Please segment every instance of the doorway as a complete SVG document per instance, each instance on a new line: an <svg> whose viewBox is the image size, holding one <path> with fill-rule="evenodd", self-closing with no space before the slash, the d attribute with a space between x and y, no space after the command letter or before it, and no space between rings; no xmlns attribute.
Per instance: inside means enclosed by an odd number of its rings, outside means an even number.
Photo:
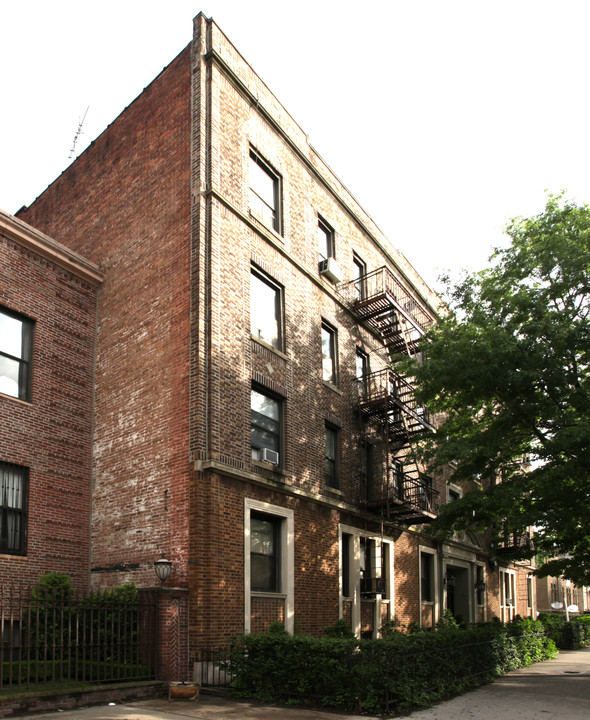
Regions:
<svg viewBox="0 0 590 720"><path fill-rule="evenodd" d="M446 608L451 611L457 621L469 624L470 620L469 585L469 575L468 568L450 565L447 565L445 578L446 594Z"/></svg>

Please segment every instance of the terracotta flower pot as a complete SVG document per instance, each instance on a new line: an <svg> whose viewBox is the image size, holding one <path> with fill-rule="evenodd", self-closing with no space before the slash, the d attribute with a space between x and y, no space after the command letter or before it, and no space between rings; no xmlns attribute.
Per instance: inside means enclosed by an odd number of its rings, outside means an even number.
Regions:
<svg viewBox="0 0 590 720"><path fill-rule="evenodd" d="M169 683L169 693L168 698L169 700L176 699L194 700L199 696L200 686L198 683L186 683L182 682L180 683Z"/></svg>

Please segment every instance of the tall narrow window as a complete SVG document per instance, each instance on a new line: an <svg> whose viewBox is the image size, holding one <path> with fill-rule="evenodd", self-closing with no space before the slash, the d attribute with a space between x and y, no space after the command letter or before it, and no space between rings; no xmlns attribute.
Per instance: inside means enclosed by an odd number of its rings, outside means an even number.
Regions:
<svg viewBox="0 0 590 720"><path fill-rule="evenodd" d="M318 229L317 233L318 243L318 253L321 261L335 256L335 242L334 244L335 234L333 228L320 217L318 220Z"/></svg>
<svg viewBox="0 0 590 720"><path fill-rule="evenodd" d="M251 332L252 336L278 349L282 349L282 297L281 288L260 273L253 270L251 274Z"/></svg>
<svg viewBox="0 0 590 720"><path fill-rule="evenodd" d="M268 461L279 466L281 438L281 401L261 390L251 389L251 451L252 459L260 461Z"/></svg>
<svg viewBox="0 0 590 720"><path fill-rule="evenodd" d="M22 467L6 463L0 463L0 553L20 555L25 555L27 474L27 469Z"/></svg>
<svg viewBox="0 0 590 720"><path fill-rule="evenodd" d="M280 533L281 519L273 516L256 513L252 513L250 520L250 550L251 590L262 592L280 592Z"/></svg>
<svg viewBox="0 0 590 720"><path fill-rule="evenodd" d="M353 278L356 296L357 300L362 300L367 296L366 277L367 272L366 265L362 259L361 259L355 254L353 258Z"/></svg>
<svg viewBox="0 0 590 720"><path fill-rule="evenodd" d="M363 441L360 446L360 484L361 498L365 500L372 500L372 490L373 490L371 481L372 475L372 448L370 444Z"/></svg>
<svg viewBox="0 0 590 720"><path fill-rule="evenodd" d="M485 589L486 589L484 573L484 567L480 565L476 565L476 596L477 604L481 606L484 605L485 599Z"/></svg>
<svg viewBox="0 0 590 720"><path fill-rule="evenodd" d="M276 231L280 233L280 176L252 149L250 155L250 206L251 212Z"/></svg>
<svg viewBox="0 0 590 720"><path fill-rule="evenodd" d="M325 478L327 487L335 488L339 488L338 467L338 457L339 447L338 429L326 423L325 430Z"/></svg>
<svg viewBox="0 0 590 720"><path fill-rule="evenodd" d="M4 309L0 309L0 392L25 401L30 400L30 368L32 348L32 332L33 324L30 320L23 318Z"/></svg>
<svg viewBox="0 0 590 720"><path fill-rule="evenodd" d="M336 341L337 335L335 329L325 323L322 323L321 334L322 360L322 376L324 380L335 385L337 382L337 345Z"/></svg>
<svg viewBox="0 0 590 720"><path fill-rule="evenodd" d="M420 580L421 602L434 602L434 594L433 555L426 552L420 552Z"/></svg>
<svg viewBox="0 0 590 720"><path fill-rule="evenodd" d="M353 539L351 534L346 533L342 533L342 593L343 597L352 597L354 594L351 584L351 572L352 550L352 543Z"/></svg>

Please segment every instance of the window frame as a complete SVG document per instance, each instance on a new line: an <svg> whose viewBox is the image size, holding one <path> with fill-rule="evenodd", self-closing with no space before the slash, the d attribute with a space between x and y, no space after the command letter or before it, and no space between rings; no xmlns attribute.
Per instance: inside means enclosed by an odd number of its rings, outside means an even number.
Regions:
<svg viewBox="0 0 590 720"><path fill-rule="evenodd" d="M502 622L508 622L514 618L517 613L516 605L517 605L516 571L505 568L500 568L499 573L499 590L500 618ZM510 594L505 593L509 585ZM513 603L508 603L510 598Z"/></svg>
<svg viewBox="0 0 590 720"><path fill-rule="evenodd" d="M324 480L327 487L336 490L340 489L339 473L340 465L339 459L340 451L340 428L327 421L325 425L324 440ZM334 456L332 457L328 454L329 450L329 445L328 441L329 437L333 437L333 444ZM332 473L327 472L329 467L333 468Z"/></svg>
<svg viewBox="0 0 590 720"><path fill-rule="evenodd" d="M322 216L318 214L317 239L319 261L321 262L330 258L335 258L335 230ZM325 238L327 255L323 253L323 248L320 247L322 236Z"/></svg>
<svg viewBox="0 0 590 720"><path fill-rule="evenodd" d="M281 593L281 529L282 519L274 515L257 511L250 512L250 587L252 592L277 593ZM253 536L253 521L257 521L268 523L270 527L272 536L272 553L263 553L254 551L252 546ZM271 573L269 573L270 581L266 584L264 583L256 584L254 579L255 565L253 561L253 557L260 558L270 558Z"/></svg>
<svg viewBox="0 0 590 720"><path fill-rule="evenodd" d="M264 448L278 452L279 456L279 462L277 467L282 467L283 463L283 444L284 422L284 398L260 385L252 384L250 391L251 402L250 405L250 425L251 447L251 458L253 462L265 462L259 457L253 457L253 450L262 452ZM259 423L255 424L253 414L254 412L252 398L253 393L257 393L275 402L278 412L278 419L274 421L278 426L277 432L273 432ZM272 435L277 438L277 447L275 448L264 445L259 447L252 443L252 435L255 428Z"/></svg>
<svg viewBox="0 0 590 720"><path fill-rule="evenodd" d="M322 363L322 380L334 386L338 386L338 333L336 328L324 320L321 321L321 341ZM324 354L324 337L327 336L327 341L329 350L329 354ZM326 370L329 365L329 371Z"/></svg>
<svg viewBox="0 0 590 720"><path fill-rule="evenodd" d="M269 227L277 233L282 235L282 177L260 153L252 147L250 147L249 154L249 197L250 213L264 224ZM264 173L273 183L273 205L269 205L267 201L253 187L253 168L257 168L256 172ZM262 214L256 209L256 205L263 208ZM253 195L258 201L253 203ZM268 210L268 214L264 212L264 208Z"/></svg>
<svg viewBox="0 0 590 720"><path fill-rule="evenodd" d="M252 265L250 276L250 330L252 338L280 352L284 351L284 319L283 315L284 299L284 288L265 273ZM273 317L276 328L276 339L264 335L260 332L261 328L255 328L255 317L260 318L262 313L268 312L268 304L260 308L255 308L253 286L253 278L274 291L274 308ZM266 323L259 323L263 325Z"/></svg>
<svg viewBox="0 0 590 720"><path fill-rule="evenodd" d="M20 349L21 357L17 357L6 351L0 348L0 359L5 358L10 362L18 364L18 389L17 394L0 390L0 394L26 402L31 402L31 393L33 342L34 324L33 320L9 309L0 305L0 314L15 321L21 323L21 345Z"/></svg>
<svg viewBox="0 0 590 720"><path fill-rule="evenodd" d="M0 555L26 556L27 552L29 469L26 467L6 462L0 462ZM20 489L16 490L14 483L12 485L12 493L18 492L20 496L20 508L13 505L5 504L7 496L11 489L8 483L8 474L16 475L20 481ZM18 547L8 547L8 539L9 513L17 517L19 526L18 535Z"/></svg>
<svg viewBox="0 0 590 720"><path fill-rule="evenodd" d="M294 510L249 498L244 498L244 616L244 629L247 634L251 631L252 623L252 597L265 597L282 598L284 602L285 629L292 634L294 630L294 545L295 541L294 524ZM280 591L274 593L258 592L251 589L250 534L251 524L251 516L253 512L275 517L281 521L280 528Z"/></svg>
<svg viewBox="0 0 590 720"><path fill-rule="evenodd" d="M433 553L427 552L422 549L419 554L420 564L420 599L421 603L433 604L435 600L434 585L434 560Z"/></svg>
<svg viewBox="0 0 590 720"><path fill-rule="evenodd" d="M367 265L363 259L355 252L353 254L353 279L356 297L357 301L364 300L367 295L366 277L367 275ZM357 274L357 268L359 272Z"/></svg>

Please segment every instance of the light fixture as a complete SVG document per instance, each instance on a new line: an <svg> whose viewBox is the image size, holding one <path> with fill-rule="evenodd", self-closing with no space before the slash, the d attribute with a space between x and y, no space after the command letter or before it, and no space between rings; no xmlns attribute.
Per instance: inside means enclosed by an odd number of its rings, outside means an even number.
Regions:
<svg viewBox="0 0 590 720"><path fill-rule="evenodd" d="M475 589L476 591L480 591L482 592L486 590L486 582L482 579L479 580L475 582Z"/></svg>
<svg viewBox="0 0 590 720"><path fill-rule="evenodd" d="M169 560L163 558L154 562L154 569L159 580L164 583L169 576L171 571L172 566L172 562Z"/></svg>

